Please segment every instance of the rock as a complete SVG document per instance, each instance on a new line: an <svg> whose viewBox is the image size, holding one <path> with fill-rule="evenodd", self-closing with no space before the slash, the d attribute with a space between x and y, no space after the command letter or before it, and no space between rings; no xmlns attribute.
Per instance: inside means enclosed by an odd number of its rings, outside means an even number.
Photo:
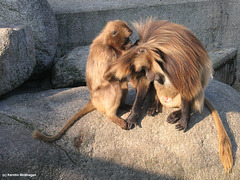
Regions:
<svg viewBox="0 0 240 180"><path fill-rule="evenodd" d="M89 46L81 46L76 48L71 51L65 56L56 62L56 63L53 67L52 76L51 80L54 88L79 86L80 85L85 83L85 73L86 63L88 56L89 50Z"/></svg>
<svg viewBox="0 0 240 180"><path fill-rule="evenodd" d="M224 179L228 178L225 174L218 155L218 138L216 127L212 117L207 108L205 107L202 114L196 113L192 115L189 127L186 133L180 132L175 129L175 125L166 123L166 118L173 109L163 109L163 112L153 117L146 116L145 112L146 108L143 109L139 122L139 126L129 131L125 131L110 121L103 115L96 111L91 112L78 120L66 133L61 139L54 143L50 144L31 139L31 133L34 128L48 134L54 134L80 109L89 101L89 93L86 87L77 87L79 88L58 89L32 93L24 93L0 99L0 143L2 147L0 149L0 158L5 161L0 161L1 168L0 173L19 173L27 171L29 173L35 173L38 179L64 179L67 177L71 179L167 179ZM214 104L218 110L233 145L234 165L229 179L238 179L240 176L240 149L238 148L240 141L240 126L239 122L240 116L240 93L229 86L212 79L209 86L206 90L206 95ZM123 118L127 117L128 113L122 110L118 112ZM134 91L130 90L129 99L134 98ZM13 163L13 159L20 160Z"/></svg>
<svg viewBox="0 0 240 180"><path fill-rule="evenodd" d="M52 77L51 80L54 88L75 87L81 85L85 83L85 71L86 63L89 51L89 46L78 46L71 51L66 55L55 63L53 67ZM208 51L211 60L213 65L214 71L214 78L219 81L223 82L229 85L233 85L235 81L236 77L236 60L237 50L234 48L224 48L220 49L216 49Z"/></svg>
<svg viewBox="0 0 240 180"><path fill-rule="evenodd" d="M212 61L214 72L214 79L220 81L229 85L233 85L236 79L237 65L237 58L236 60L237 54L237 49L233 48L223 48L221 49L217 49L209 51L209 56Z"/></svg>
<svg viewBox="0 0 240 180"><path fill-rule="evenodd" d="M4 22L16 24L24 24L29 25L32 29L35 43L36 57L36 66L34 70L34 78L44 74L45 71L52 67L53 59L56 51L58 38L58 29L56 21L55 16L50 6L46 0L1 0L0 5L0 22Z"/></svg>
<svg viewBox="0 0 240 180"><path fill-rule="evenodd" d="M32 32L30 27L26 25L16 25L10 24L0 23L0 95L4 94L10 91L19 86L30 77L36 62L35 58L34 43Z"/></svg>
<svg viewBox="0 0 240 180"><path fill-rule="evenodd" d="M6 124L1 124L0 131L0 140L1 144L0 157L0 165L1 167L0 172L0 176L4 177L15 176L16 179L23 176L27 177L31 177L34 179L39 179L39 177L45 177L42 179L62 179L59 177L64 177L64 179L70 176L72 176L72 172L78 174L78 178L82 176L76 171L76 167L66 155L64 151L51 145L42 143L31 138L29 138L31 135L31 126L29 126L29 129L23 128L21 124L6 116L0 115L0 120L4 119L6 122ZM6 125L12 123L12 126ZM71 171L68 170L70 167ZM67 172L67 177L66 174L66 170ZM51 158L48 157L51 156ZM63 166L63 168L60 167Z"/></svg>

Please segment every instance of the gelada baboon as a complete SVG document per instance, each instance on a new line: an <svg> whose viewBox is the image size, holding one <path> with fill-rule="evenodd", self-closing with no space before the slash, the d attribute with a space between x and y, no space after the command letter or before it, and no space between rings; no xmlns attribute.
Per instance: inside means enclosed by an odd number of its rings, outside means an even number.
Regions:
<svg viewBox="0 0 240 180"><path fill-rule="evenodd" d="M90 92L91 100L69 120L65 125L56 135L52 136L46 136L35 130L33 134L33 138L41 140L48 142L52 142L60 138L69 127L77 120L82 116L96 109L100 112L104 113L110 120L118 125L123 129L128 129L127 123L116 115L118 109L120 105L124 106L128 91L128 86L126 77L118 81L110 82L104 78L104 73L109 66L114 62L128 49L132 46L130 39L131 33L132 35L132 30L127 23L119 20L108 22L104 29L102 31L93 41L91 45L89 55L87 60L86 69L86 80L87 86Z"/></svg>
<svg viewBox="0 0 240 180"><path fill-rule="evenodd" d="M165 21L158 21L151 18L145 21L147 22L133 23L139 34L139 39L137 45L133 47L116 62L111 65L105 74L106 78L114 78L120 80L130 74L130 81L137 90L137 95L130 114L126 120L130 126L135 125L145 98L148 92L158 97L154 99L159 101L164 105L169 107L174 106L180 107L181 109L173 112L167 117L167 122L172 123L177 123L176 129L185 131L187 129L191 111L202 111L204 104L210 109L216 124L219 137L219 152L222 163L227 173L229 173L233 165L232 146L218 113L210 101L205 98L204 92L212 73L212 66L208 54L203 45L189 29L181 25ZM152 83L155 89L155 94L150 91ZM159 103L154 102L153 105L158 105ZM155 109L151 107L151 112Z"/></svg>

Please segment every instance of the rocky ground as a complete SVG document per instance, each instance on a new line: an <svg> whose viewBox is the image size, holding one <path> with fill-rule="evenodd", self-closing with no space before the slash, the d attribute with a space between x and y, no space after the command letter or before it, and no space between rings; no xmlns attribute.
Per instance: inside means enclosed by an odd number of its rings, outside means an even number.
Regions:
<svg viewBox="0 0 240 180"><path fill-rule="evenodd" d="M136 0L132 2L116 0L105 0L100 2L92 0L0 0L0 7L0 172L0 179L115 179L238 179L240 175L240 152L239 148L240 140L240 93L226 84L232 85L239 90L240 79L239 70L239 37L240 27L239 10L240 4L238 0L210 0L198 1L194 0L150 1L152 2ZM214 79L206 90L206 95L215 105L218 110L233 146L234 164L230 176L226 175L218 155L218 142L217 131L210 113L205 107L202 114L196 113L192 115L188 130L184 133L176 131L175 126L166 122L166 118L173 109L163 109L163 112L153 117L146 116L146 103L143 110L137 127L128 131L123 130L111 122L102 114L96 111L90 113L80 119L61 139L54 143L46 143L35 140L31 136L34 129L49 134L54 134L80 109L89 101L89 95L87 87L78 87L85 84L85 66L90 44L108 21L118 19L124 20L131 25L132 21L146 18L151 16L172 21L184 25L193 31L207 48L215 70ZM131 88L128 100L131 104L134 99L135 93ZM119 116L126 118L129 112L119 110ZM138 38L135 31L132 40Z"/></svg>
<svg viewBox="0 0 240 180"><path fill-rule="evenodd" d="M35 92L27 91L10 94L2 97L0 101L0 174L5 176L13 174L18 175L21 173L31 174L37 179L237 179L240 175L240 152L238 147L240 143L239 121L240 117L240 93L229 86L213 80L210 84L206 91L206 95L215 105L219 112L233 145L234 165L230 177L226 176L218 155L218 140L216 128L213 119L206 107L201 114L197 113L192 115L188 130L185 133L176 131L175 125L168 124L165 120L172 109L163 109L163 112L153 117L146 116L145 109L142 113L138 127L128 131L123 130L111 122L103 115L96 111L90 113L79 120L61 139L56 142L51 144L38 141L31 137L32 131L36 129L48 134L54 134L63 126L70 117L87 103L89 99L89 94L86 87L71 88L59 89ZM131 89L128 100L132 102L134 98L134 91ZM127 116L128 112L120 110L119 114L125 119Z"/></svg>

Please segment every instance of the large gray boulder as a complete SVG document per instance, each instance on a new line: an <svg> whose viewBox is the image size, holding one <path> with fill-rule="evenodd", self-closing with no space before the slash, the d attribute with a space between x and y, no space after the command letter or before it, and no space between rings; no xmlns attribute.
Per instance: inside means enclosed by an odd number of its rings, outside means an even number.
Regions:
<svg viewBox="0 0 240 180"><path fill-rule="evenodd" d="M56 51L58 38L58 32L57 23L53 12L50 6L46 0L0 0L0 22L6 22L16 24L21 24L30 25L33 31L33 35L35 43L36 55L36 66L34 70L34 77L41 76L39 75L44 75L44 72L49 69L52 65L54 56Z"/></svg>
<svg viewBox="0 0 240 180"><path fill-rule="evenodd" d="M19 86L30 77L36 62L35 57L34 42L31 29L28 25L16 25L10 24L0 23L0 95L4 94L10 91Z"/></svg>
<svg viewBox="0 0 240 180"><path fill-rule="evenodd" d="M88 56L89 50L89 46L81 46L75 48L62 58L57 61L53 67L52 72L52 76L51 81L54 88L77 86L82 84L85 83L85 75L86 63Z"/></svg>
<svg viewBox="0 0 240 180"><path fill-rule="evenodd" d="M58 89L32 93L24 93L4 98L0 101L0 174L9 173L25 173L36 174L38 179L141 179L228 179L219 158L218 151L218 137L216 128L212 116L206 106L201 114L197 113L192 115L188 130L184 133L176 130L175 125L167 124L166 119L172 109L163 109L163 112L153 117L146 116L144 107L139 122L139 126L129 131L125 131L110 121L103 115L96 111L91 112L83 117L73 125L61 139L54 143L50 144L42 142L32 139L31 134L34 128L48 134L54 134L80 109L89 101L89 93L86 87L80 87L68 89ZM218 110L233 145L234 165L229 179L238 179L240 176L240 150L238 147L240 143L240 93L227 85L213 80L210 84L206 91L206 95L214 104ZM119 113L123 118L127 118L128 112L120 110ZM130 89L129 98L131 103L134 98L134 91Z"/></svg>
<svg viewBox="0 0 240 180"><path fill-rule="evenodd" d="M233 48L224 48L220 49L217 49L209 51L209 56L212 61L214 72L214 79L220 81L229 85L233 85L236 79L237 65L237 49Z"/></svg>
<svg viewBox="0 0 240 180"><path fill-rule="evenodd" d="M70 51L66 55L55 63L53 67L52 75L51 79L53 87L56 88L71 87L80 85L85 83L85 73L86 63L89 51L89 46L79 46ZM213 65L214 71L214 79L225 83L231 85L233 84L236 78L236 60L237 50L234 48L223 48L221 49L215 49L208 52Z"/></svg>

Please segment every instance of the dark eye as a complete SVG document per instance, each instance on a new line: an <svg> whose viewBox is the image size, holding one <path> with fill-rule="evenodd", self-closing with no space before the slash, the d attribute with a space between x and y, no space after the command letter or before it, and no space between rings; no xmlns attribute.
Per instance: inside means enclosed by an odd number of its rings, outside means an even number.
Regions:
<svg viewBox="0 0 240 180"><path fill-rule="evenodd" d="M113 37L114 36L118 33L117 32L115 29L112 33Z"/></svg>
<svg viewBox="0 0 240 180"><path fill-rule="evenodd" d="M147 52L147 49L145 48L139 48L138 51L139 55L140 54Z"/></svg>

